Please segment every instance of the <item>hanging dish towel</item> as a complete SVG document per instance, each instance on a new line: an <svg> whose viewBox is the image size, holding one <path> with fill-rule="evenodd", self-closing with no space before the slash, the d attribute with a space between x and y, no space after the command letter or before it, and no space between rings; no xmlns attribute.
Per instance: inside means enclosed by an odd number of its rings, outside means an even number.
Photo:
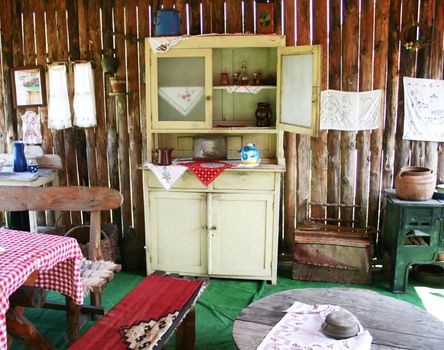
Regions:
<svg viewBox="0 0 444 350"><path fill-rule="evenodd" d="M163 53L167 52L170 48L180 43L180 42L182 38L181 36L176 36L178 37L151 37L148 39L153 53Z"/></svg>
<svg viewBox="0 0 444 350"><path fill-rule="evenodd" d="M70 105L68 93L68 87L66 71L66 65L49 65L48 68L49 90L48 109L48 128L59 130L68 128L72 126Z"/></svg>
<svg viewBox="0 0 444 350"><path fill-rule="evenodd" d="M196 105L203 96L204 87L159 87L159 96L161 97L176 110L183 116L187 116Z"/></svg>
<svg viewBox="0 0 444 350"><path fill-rule="evenodd" d="M286 310L286 314L273 328L267 335L257 349L260 350L270 349L279 350L311 349L322 350L349 350L353 349L366 350L371 350L372 335L359 324L359 333L355 336L347 339L337 340L326 336L322 331L321 326L328 314L334 311L344 310L335 305L307 305L296 301L290 308Z"/></svg>
<svg viewBox="0 0 444 350"><path fill-rule="evenodd" d="M403 139L425 141L444 142L444 80L424 79L405 77L403 78L404 94L404 130Z"/></svg>
<svg viewBox="0 0 444 350"><path fill-rule="evenodd" d="M320 129L326 129L348 131L367 130L371 130L379 128L381 124L381 118L383 95L383 89L364 92L349 92L333 90L326 90L321 92L321 106Z"/></svg>
<svg viewBox="0 0 444 350"><path fill-rule="evenodd" d="M202 161L197 161L186 163L178 163L185 166L200 180L203 185L207 186L217 178L225 169L232 168L233 165L225 162L217 161Z"/></svg>
<svg viewBox="0 0 444 350"><path fill-rule="evenodd" d="M91 62L85 63L76 63L74 66L74 100L73 104L74 110L74 125L81 127L91 127L97 125L96 112L93 72Z"/></svg>
<svg viewBox="0 0 444 350"><path fill-rule="evenodd" d="M165 166L157 165L150 163L145 163L144 166L148 167L154 174L165 189L166 190L170 190L178 179L180 178L187 169L187 166L177 165L173 165Z"/></svg>
<svg viewBox="0 0 444 350"><path fill-rule="evenodd" d="M23 141L26 144L42 144L42 136L40 122L40 115L33 111L26 111L22 116Z"/></svg>

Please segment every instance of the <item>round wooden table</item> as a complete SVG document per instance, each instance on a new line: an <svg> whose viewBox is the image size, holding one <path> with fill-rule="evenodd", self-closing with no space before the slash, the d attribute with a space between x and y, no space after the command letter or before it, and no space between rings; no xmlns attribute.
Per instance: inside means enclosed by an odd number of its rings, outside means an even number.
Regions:
<svg viewBox="0 0 444 350"><path fill-rule="evenodd" d="M283 317L283 311L292 305L295 300L308 304L332 304L340 306L356 315L363 327L369 331L373 338L371 349L376 350L398 349L425 350L439 350L444 349L444 323L425 311L409 303L393 298L382 295L372 291L352 288L306 288L286 291L274 294L257 301L244 308L234 322L233 331L233 338L238 348L242 350L256 349L268 333Z"/></svg>

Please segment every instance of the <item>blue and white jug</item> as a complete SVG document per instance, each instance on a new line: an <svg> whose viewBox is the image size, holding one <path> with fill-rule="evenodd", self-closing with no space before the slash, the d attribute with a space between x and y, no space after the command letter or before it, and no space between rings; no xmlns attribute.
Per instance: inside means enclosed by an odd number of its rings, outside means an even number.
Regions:
<svg viewBox="0 0 444 350"><path fill-rule="evenodd" d="M250 143L248 143L248 144L240 149L241 157L241 164L253 166L254 165L259 165L260 159L260 155L259 151L255 146L254 144Z"/></svg>

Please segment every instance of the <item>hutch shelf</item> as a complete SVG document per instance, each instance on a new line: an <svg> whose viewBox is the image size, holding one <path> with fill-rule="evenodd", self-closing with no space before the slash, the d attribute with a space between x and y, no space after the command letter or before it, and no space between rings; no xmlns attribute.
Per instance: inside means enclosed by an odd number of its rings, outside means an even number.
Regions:
<svg viewBox="0 0 444 350"><path fill-rule="evenodd" d="M162 270L172 273L202 275L216 277L269 280L276 283L281 175L285 170L285 161L283 153L283 132L288 131L317 136L319 125L320 71L320 46L285 47L285 37L277 35L208 35L182 38L179 43L162 54L151 50L150 41L146 38L147 125L148 161L151 161L151 151L157 148L173 148L173 159L192 159L195 138L224 138L226 161L239 160L239 149L249 143L254 143L261 153L261 164L253 168L234 167L226 170L207 187L187 170L170 191L165 191L149 168L143 168L147 255L147 273ZM269 103L272 113L271 126L256 127L255 111L258 103ZM228 78L228 85L220 85L222 72ZM232 81L235 74L245 85Z"/></svg>

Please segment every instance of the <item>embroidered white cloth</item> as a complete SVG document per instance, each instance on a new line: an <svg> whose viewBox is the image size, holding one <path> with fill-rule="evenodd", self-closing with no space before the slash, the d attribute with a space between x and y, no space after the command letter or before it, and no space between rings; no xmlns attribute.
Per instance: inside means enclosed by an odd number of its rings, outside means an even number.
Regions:
<svg viewBox="0 0 444 350"><path fill-rule="evenodd" d="M366 130L372 130L381 127L381 122L383 95L383 89L375 90L363 92L349 92L333 90L326 90L321 92L321 106L320 129L327 129L347 131Z"/></svg>
<svg viewBox="0 0 444 350"><path fill-rule="evenodd" d="M91 62L87 62L85 63L76 63L74 66L74 100L73 104L74 110L74 125L81 127L91 127L97 125L96 112L93 72Z"/></svg>
<svg viewBox="0 0 444 350"><path fill-rule="evenodd" d="M275 325L262 342L257 349L260 350L315 350L370 350L371 346L372 338L369 332L364 329L359 323L360 331L356 336L347 339L337 340L329 337L324 334L321 328L326 316L331 312L341 310L340 306L330 305L307 305L296 301L290 308L286 310L286 314L279 323Z"/></svg>
<svg viewBox="0 0 444 350"><path fill-rule="evenodd" d="M26 144L42 144L42 137L40 121L40 115L33 111L26 111L22 116L23 141Z"/></svg>
<svg viewBox="0 0 444 350"><path fill-rule="evenodd" d="M72 126L70 105L68 93L68 87L66 69L66 65L49 65L48 68L49 92L48 107L48 128L59 130L68 128Z"/></svg>
<svg viewBox="0 0 444 350"><path fill-rule="evenodd" d="M154 174L165 189L166 190L170 190L173 186L175 182L179 179L188 168L186 166L176 165L162 166L151 163L145 163L144 166L148 167Z"/></svg>
<svg viewBox="0 0 444 350"><path fill-rule="evenodd" d="M180 43L183 37L179 36L175 36L177 37L151 37L148 39L153 53L163 53L167 52L170 48Z"/></svg>
<svg viewBox="0 0 444 350"><path fill-rule="evenodd" d="M444 80L425 79L405 77L403 78L404 90L404 132L403 137L404 139L424 141L444 142Z"/></svg>
<svg viewBox="0 0 444 350"><path fill-rule="evenodd" d="M245 85L247 86L236 85L232 85L234 86L228 86L225 88L226 90L229 94L236 93L243 93L256 94L260 92L262 90L266 88L263 86Z"/></svg>
<svg viewBox="0 0 444 350"><path fill-rule="evenodd" d="M202 87L159 87L159 96L163 99L175 109L183 116L187 116L190 112L196 105L203 96L204 88Z"/></svg>

